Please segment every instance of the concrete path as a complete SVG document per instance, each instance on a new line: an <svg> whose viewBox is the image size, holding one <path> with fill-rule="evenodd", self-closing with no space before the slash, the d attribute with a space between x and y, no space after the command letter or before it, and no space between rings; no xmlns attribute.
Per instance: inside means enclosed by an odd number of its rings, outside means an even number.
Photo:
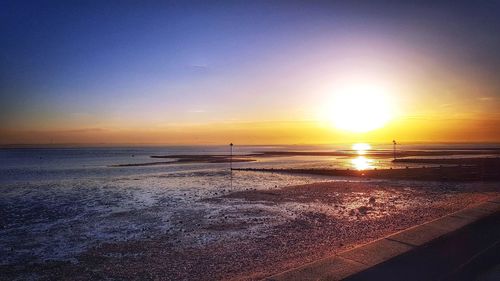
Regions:
<svg viewBox="0 0 500 281"><path fill-rule="evenodd" d="M400 232L353 249L270 277L265 280L368 280L474 280L480 275L487 280L499 272L498 268L500 256L500 197L451 214L438 219Z"/></svg>

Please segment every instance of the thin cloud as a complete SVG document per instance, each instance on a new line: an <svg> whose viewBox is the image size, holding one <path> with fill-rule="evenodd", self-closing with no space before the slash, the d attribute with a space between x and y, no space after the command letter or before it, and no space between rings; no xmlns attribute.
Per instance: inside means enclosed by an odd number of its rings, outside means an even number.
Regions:
<svg viewBox="0 0 500 281"><path fill-rule="evenodd" d="M206 110L198 109L193 109L191 110L186 111L189 113L203 113L207 112Z"/></svg>
<svg viewBox="0 0 500 281"><path fill-rule="evenodd" d="M478 98L479 100L484 102L489 101L491 101L495 99L494 97L486 96Z"/></svg>

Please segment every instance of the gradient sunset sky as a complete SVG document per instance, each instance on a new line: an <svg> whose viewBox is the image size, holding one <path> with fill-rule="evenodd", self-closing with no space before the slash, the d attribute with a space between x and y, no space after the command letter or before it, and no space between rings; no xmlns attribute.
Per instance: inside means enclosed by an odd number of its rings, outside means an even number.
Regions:
<svg viewBox="0 0 500 281"><path fill-rule="evenodd" d="M245 144L289 144L338 143L354 141L389 142L394 138L404 141L477 141L500 142L500 1L438 1L401 3L395 1L180 1L2 1L0 8L0 144L29 143L81 143L222 144L230 142ZM381 128L366 133L353 133L336 128L330 119L335 101L333 96L347 85L364 85L383 88L392 103L391 119Z"/></svg>

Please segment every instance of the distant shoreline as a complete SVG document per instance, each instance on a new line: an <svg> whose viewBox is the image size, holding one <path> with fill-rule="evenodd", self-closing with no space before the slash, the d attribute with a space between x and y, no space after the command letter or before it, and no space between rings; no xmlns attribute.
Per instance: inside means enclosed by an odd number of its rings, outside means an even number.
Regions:
<svg viewBox="0 0 500 281"><path fill-rule="evenodd" d="M296 174L304 174L362 178L407 180L426 181L455 181L459 182L466 181L493 181L500 180L500 157L495 158L471 158L470 160L466 158L456 159L415 159L418 162L410 162L415 163L430 164L434 166L428 167L424 166L420 167L412 167L400 168L355 170L351 169L297 169L263 168L233 168L232 170L239 171L270 172ZM413 159L399 159L398 163L404 160L412 161Z"/></svg>
<svg viewBox="0 0 500 281"><path fill-rule="evenodd" d="M10 143L6 144L0 144L0 149L20 149L24 148L33 149L56 148L125 148L148 147L221 147L228 146L228 144L220 143L201 143L197 144L169 143ZM420 146L471 145L478 145L491 146L483 149L500 149L500 141L478 141L466 142L462 141L452 142L439 142L409 141L404 143L404 146ZM319 147L342 146L349 147L355 142L336 142L334 143L313 143L309 144L305 143L285 144L280 143L276 144L257 144L243 143L235 145L238 147ZM374 146L382 146L380 145L390 146L390 143L382 142L368 142ZM430 148L428 149L450 150L459 148L438 147L440 148ZM463 149L469 150L474 148L468 147Z"/></svg>

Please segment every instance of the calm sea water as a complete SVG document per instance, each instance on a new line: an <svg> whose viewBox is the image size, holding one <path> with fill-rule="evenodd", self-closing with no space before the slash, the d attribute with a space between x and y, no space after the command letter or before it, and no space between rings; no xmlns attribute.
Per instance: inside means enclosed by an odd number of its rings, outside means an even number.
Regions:
<svg viewBox="0 0 500 281"><path fill-rule="evenodd" d="M128 167L109 167L118 164L141 163L163 161L149 157L153 155L164 155L187 154L197 155L210 154L229 154L229 148L224 146L210 146L206 147L131 147L71 148L44 148L0 149L0 183L39 181L50 180L65 180L103 177L108 178L124 176L177 172L207 170L223 170L228 167L228 163L208 164L175 164L156 166ZM257 157L258 162L233 163L234 167L247 167L254 168L261 167L278 168L301 167L356 168L358 156L352 157L290 156L292 157ZM265 151L320 151L343 150L351 149L350 145L338 146L234 146L234 155ZM418 145L406 146L397 149L407 150L474 149L482 148L486 150L498 147L493 145L471 145L457 144L455 145ZM386 153L386 158L371 159L367 156L363 157L370 162L370 168L380 168L393 166L392 159L392 147L388 145L373 146L372 150ZM455 155L452 157L464 157L465 155ZM473 157L477 155L466 155L468 157Z"/></svg>
<svg viewBox="0 0 500 281"><path fill-rule="evenodd" d="M12 264L54 259L64 259L73 260L76 254L101 242L143 238L171 230L170 219L183 216L186 212L202 212L208 215L224 212L231 208L244 208L244 205L234 206L208 204L201 200L236 190L254 189L270 189L283 186L335 179L318 176L277 174L249 172L230 172L228 163L176 164L134 167L111 167L119 164L155 162L159 159L150 159L151 155L196 154L223 154L229 152L229 147L213 146L209 147L114 147L87 148L0 149L0 253L0 264ZM392 146L375 146L372 148L387 152L387 158L370 159L362 155L350 157L258 157L256 162L234 163L234 167L299 168L303 167L356 168L391 167ZM258 151L299 150L324 151L334 149L350 149L350 146L234 146L235 155ZM449 145L437 146L407 146L403 149L433 150L449 148ZM221 238L206 236L196 240L200 243ZM477 148L477 145L456 145L456 149ZM262 206L271 210L273 206ZM486 150L492 146L483 146Z"/></svg>

